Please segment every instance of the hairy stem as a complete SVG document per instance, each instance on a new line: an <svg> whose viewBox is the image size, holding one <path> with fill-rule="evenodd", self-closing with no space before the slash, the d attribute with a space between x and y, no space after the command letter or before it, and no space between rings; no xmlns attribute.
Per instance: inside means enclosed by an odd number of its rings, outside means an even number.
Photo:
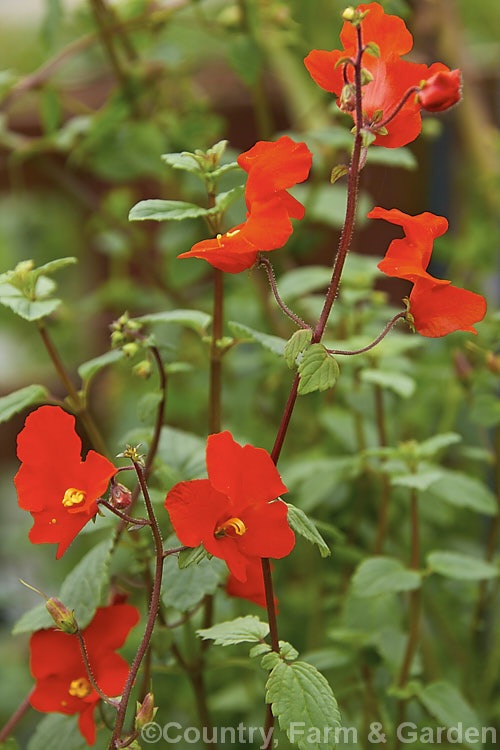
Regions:
<svg viewBox="0 0 500 750"><path fill-rule="evenodd" d="M97 504L105 507L118 517L124 521L128 524L132 524L136 526L142 526L151 525L151 522L147 519L135 518L130 516L126 514L114 507L106 500L100 499Z"/></svg>
<svg viewBox="0 0 500 750"><path fill-rule="evenodd" d="M400 312L389 321L385 328L377 338L369 344L357 350L346 350L326 349L330 354L345 355L357 355L369 351L384 339L396 322L400 319L405 317L406 312Z"/></svg>
<svg viewBox="0 0 500 750"><path fill-rule="evenodd" d="M310 329L310 326L304 322L301 318L292 312L286 305L281 298L278 291L273 268L269 260L263 256L260 256L258 266L264 268L267 274L270 285L274 296L277 303L284 313L289 317L301 328L306 329Z"/></svg>
<svg viewBox="0 0 500 750"><path fill-rule="evenodd" d="M83 634L79 628L75 634L79 640L81 653L82 657L89 680L92 686L104 702L112 706L116 709L119 705L118 701L110 699L98 686L90 664L88 653L84 639Z"/></svg>
<svg viewBox="0 0 500 750"><path fill-rule="evenodd" d="M223 272L218 269L214 269L213 325L212 332L212 338L210 348L210 375L209 398L209 434L220 432L221 426L221 382L222 360L222 353L218 342L222 338L223 328Z"/></svg>
<svg viewBox="0 0 500 750"><path fill-rule="evenodd" d="M149 494L144 473L140 465L134 461L134 465L145 503L155 544L155 555L156 559L154 580L148 617L144 634L138 650L131 666L119 705L117 718L113 734L111 739L110 750L117 749L133 685L142 661L149 646L159 608L163 570L163 545L160 531Z"/></svg>
<svg viewBox="0 0 500 750"><path fill-rule="evenodd" d="M30 692L24 699L8 720L0 732L0 743L4 742L10 735L12 731L31 706L30 703L30 698L34 688Z"/></svg>

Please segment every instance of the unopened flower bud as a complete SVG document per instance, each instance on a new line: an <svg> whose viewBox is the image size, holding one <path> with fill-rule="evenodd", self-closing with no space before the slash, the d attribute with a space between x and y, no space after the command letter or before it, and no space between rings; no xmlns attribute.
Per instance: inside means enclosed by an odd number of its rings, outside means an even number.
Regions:
<svg viewBox="0 0 500 750"><path fill-rule="evenodd" d="M118 330L114 330L111 335L111 347L113 348L117 348L121 347L124 343L125 342L125 338L122 333Z"/></svg>
<svg viewBox="0 0 500 750"><path fill-rule="evenodd" d="M143 699L142 705L137 701L137 711L135 719L135 729L139 731L148 724L153 721L158 708L154 706L154 695L150 692Z"/></svg>
<svg viewBox="0 0 500 750"><path fill-rule="evenodd" d="M139 348L137 344L133 342L129 342L129 343L123 345L122 349L126 357L131 358L138 352Z"/></svg>
<svg viewBox="0 0 500 750"><path fill-rule="evenodd" d="M111 487L110 494L110 498L109 503L115 508L119 510L123 510L129 506L131 502L131 492L127 487L120 483L114 483Z"/></svg>
<svg viewBox="0 0 500 750"><path fill-rule="evenodd" d="M355 87L351 84L347 84L343 87L339 101L339 107L342 111L346 112L350 112L354 110L356 106L356 94Z"/></svg>
<svg viewBox="0 0 500 750"><path fill-rule="evenodd" d="M361 68L361 85L365 85L369 83L375 79L369 70L365 68Z"/></svg>
<svg viewBox="0 0 500 750"><path fill-rule="evenodd" d="M342 16L343 20L351 23L355 26L358 26L365 17L369 11L362 11L351 6L349 6L343 11Z"/></svg>
<svg viewBox="0 0 500 750"><path fill-rule="evenodd" d="M459 69L449 71L440 71L421 83L421 88L417 95L418 100L423 109L430 112L439 112L447 109L456 103L461 99L461 73Z"/></svg>
<svg viewBox="0 0 500 750"><path fill-rule="evenodd" d="M133 373L139 377L146 379L151 375L152 370L152 366L148 359L143 360L133 367Z"/></svg>
<svg viewBox="0 0 500 750"><path fill-rule="evenodd" d="M78 626L76 620L74 611L70 611L63 605L61 601L54 597L47 599L46 608L54 621L58 629L66 633L73 634L78 631Z"/></svg>

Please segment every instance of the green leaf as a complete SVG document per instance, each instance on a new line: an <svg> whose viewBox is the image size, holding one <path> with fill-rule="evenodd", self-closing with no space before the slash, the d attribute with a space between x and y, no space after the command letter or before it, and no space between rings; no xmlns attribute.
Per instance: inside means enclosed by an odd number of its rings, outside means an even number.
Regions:
<svg viewBox="0 0 500 750"><path fill-rule="evenodd" d="M190 566L199 565L203 560L211 557L202 544L197 547L188 549L179 553L178 558L178 569L184 569Z"/></svg>
<svg viewBox="0 0 500 750"><path fill-rule="evenodd" d="M165 560L162 589L163 593L163 601L166 606L171 606L180 611L186 611L192 609L206 594L214 594L218 586L227 576L227 567L223 560L215 558L201 560L198 565L191 565L187 567L180 568L175 558L171 556Z"/></svg>
<svg viewBox="0 0 500 750"><path fill-rule="evenodd" d="M300 509L291 504L286 503L288 510L287 520L292 529L297 533L318 546L322 557L327 557L331 555L331 551L316 527L313 521Z"/></svg>
<svg viewBox="0 0 500 750"><path fill-rule="evenodd" d="M240 185L228 191L218 194L216 198L216 207L218 211L222 214L238 199L244 194L245 190L245 185Z"/></svg>
<svg viewBox="0 0 500 750"><path fill-rule="evenodd" d="M25 297L21 291L9 284L0 284L0 303L9 308L15 313L25 320L32 321L38 320L49 315L56 310L61 303L61 299L39 300L30 300Z"/></svg>
<svg viewBox="0 0 500 750"><path fill-rule="evenodd" d="M425 491L441 478L442 478L443 474L440 468L432 469L414 472L401 475L392 476L390 482L392 486L401 486L416 489L420 491Z"/></svg>
<svg viewBox="0 0 500 750"><path fill-rule="evenodd" d="M284 356L286 340L277 336L267 334L253 329L243 324L233 321L229 321L228 326L234 336L241 340L253 341L259 344L264 348L280 356Z"/></svg>
<svg viewBox="0 0 500 750"><path fill-rule="evenodd" d="M443 477L434 483L430 491L432 495L449 503L456 506L468 508L477 512L493 516L498 512L497 502L494 493L480 480L465 473L448 469L442 469Z"/></svg>
<svg viewBox="0 0 500 750"><path fill-rule="evenodd" d="M330 179L331 184L333 184L339 179L349 173L349 165L341 164L334 167L331 172Z"/></svg>
<svg viewBox="0 0 500 750"><path fill-rule="evenodd" d="M67 608L75 611L78 624L81 629L85 628L93 618L96 608L100 605L104 587L108 583L109 571L109 565L114 542L114 536L97 545L87 553L65 579L61 587L58 597ZM24 614L14 625L12 633L17 634L52 627L54 623L43 603Z"/></svg>
<svg viewBox="0 0 500 750"><path fill-rule="evenodd" d="M41 276L48 276L66 267L66 266L74 264L78 262L77 258L73 256L69 256L67 257L59 258L48 262L34 269L31 273L31 277L37 280Z"/></svg>
<svg viewBox="0 0 500 750"><path fill-rule="evenodd" d="M481 736L482 723L479 717L466 701L455 686L444 680L432 683L417 691L417 697L426 709L440 724L450 728L462 726L463 734L463 740L453 739L453 742L458 742L474 749L478 750L483 746L479 740ZM466 735L468 728L478 729L477 733Z"/></svg>
<svg viewBox="0 0 500 750"><path fill-rule="evenodd" d="M226 646L233 645L244 642L258 642L264 639L269 633L269 628L268 624L261 621L258 617L249 615L244 617L239 617L231 621L219 623L209 628L197 630L197 634L204 640L208 639L213 640L216 645Z"/></svg>
<svg viewBox="0 0 500 750"><path fill-rule="evenodd" d="M81 379L87 384L89 383L98 372L106 366L115 362L123 358L123 351L119 350L112 350L81 364L78 368L78 373Z"/></svg>
<svg viewBox="0 0 500 750"><path fill-rule="evenodd" d="M79 730L77 722L78 716L67 716L60 714L50 714L43 717L38 724L34 734L30 739L27 746L27 750L65 750L83 750L88 747L86 742Z"/></svg>
<svg viewBox="0 0 500 750"><path fill-rule="evenodd" d="M227 59L231 67L247 86L252 87L257 83L262 65L262 56L259 47L250 36L241 34L232 38L227 51Z"/></svg>
<svg viewBox="0 0 500 750"><path fill-rule="evenodd" d="M165 221L169 221L173 220L177 221L212 215L219 212L218 207L205 208L198 205L182 201L154 199L141 201L132 207L129 213L129 221L142 221L146 220Z"/></svg>
<svg viewBox="0 0 500 750"><path fill-rule="evenodd" d="M384 165L384 166L401 168L413 171L417 169L418 163L414 155L409 149L404 147L396 149L388 148L381 146L373 146L368 150L367 163L372 164Z"/></svg>
<svg viewBox="0 0 500 750"><path fill-rule="evenodd" d="M298 389L298 395L304 395L316 391L323 391L334 386L339 375L339 367L337 362L332 356L328 354L325 348L322 344L312 344L304 354L299 364L298 371L300 378Z"/></svg>
<svg viewBox="0 0 500 750"><path fill-rule="evenodd" d="M409 570L398 560L388 557L379 556L365 559L358 567L352 578L353 594L359 597L370 597L382 594L413 590L421 586L421 576L415 571Z"/></svg>
<svg viewBox="0 0 500 750"><path fill-rule="evenodd" d="M42 403L48 400L49 396L46 388L41 385L34 384L20 389L0 398L0 423L8 421L13 415L23 410L27 407L33 404Z"/></svg>
<svg viewBox="0 0 500 750"><path fill-rule="evenodd" d="M284 354L287 365L292 370L295 366L297 357L309 344L312 338L313 333L311 329L301 329L296 331L286 343Z"/></svg>
<svg viewBox="0 0 500 750"><path fill-rule="evenodd" d="M363 369L361 372L361 379L365 382L374 384L386 389L390 389L398 395L404 398L409 398L415 392L416 384L414 379L400 372L390 371L386 371L379 369Z"/></svg>
<svg viewBox="0 0 500 750"><path fill-rule="evenodd" d="M435 551L427 554L427 564L432 571L449 578L464 580L471 580L478 581L498 577L500 570L497 566L483 560L460 553L445 551Z"/></svg>
<svg viewBox="0 0 500 750"><path fill-rule="evenodd" d="M282 300L288 302L315 291L326 289L331 281L332 273L331 268L324 266L306 266L289 271L281 276L278 282L279 291Z"/></svg>
<svg viewBox="0 0 500 750"><path fill-rule="evenodd" d="M266 701L271 704L273 716L278 717L280 728L284 730L292 743L296 743L301 750L324 750L335 746L335 734L341 723L340 715L336 701L330 686L322 674L312 665L303 661L296 661L290 664L281 661L272 670L266 684Z"/></svg>
<svg viewBox="0 0 500 750"><path fill-rule="evenodd" d="M186 171L202 177L203 172L194 156L188 152L174 152L174 153L161 154L161 160L165 162L168 165L175 169Z"/></svg>
<svg viewBox="0 0 500 750"><path fill-rule="evenodd" d="M176 310L148 314L135 318L138 322L152 324L161 323L182 325L190 328L200 334L204 334L210 324L212 319L210 315L201 311L185 309L178 309Z"/></svg>
<svg viewBox="0 0 500 750"><path fill-rule="evenodd" d="M417 455L422 458L428 458L433 456L445 447L461 442L462 436L457 433L451 432L436 435L418 444L417 451Z"/></svg>

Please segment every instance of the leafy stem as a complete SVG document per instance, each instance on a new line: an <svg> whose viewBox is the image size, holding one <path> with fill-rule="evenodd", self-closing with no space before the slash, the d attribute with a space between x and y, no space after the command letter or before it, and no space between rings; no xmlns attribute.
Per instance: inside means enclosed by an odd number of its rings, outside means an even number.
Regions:
<svg viewBox="0 0 500 750"><path fill-rule="evenodd" d="M159 608L163 570L163 545L160 531L149 494L143 469L137 462L133 461L151 525L152 534L154 539L156 563L150 606L144 635L130 669L120 702L114 731L111 739L110 750L119 747L119 739L123 726L132 688L142 661L147 650L150 642Z"/></svg>

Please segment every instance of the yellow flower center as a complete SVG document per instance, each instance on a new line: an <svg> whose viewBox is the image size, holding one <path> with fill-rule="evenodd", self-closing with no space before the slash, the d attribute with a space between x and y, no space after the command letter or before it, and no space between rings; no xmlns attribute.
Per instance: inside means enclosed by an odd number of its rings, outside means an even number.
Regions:
<svg viewBox="0 0 500 750"><path fill-rule="evenodd" d="M87 679L82 677L74 680L70 683L69 694L72 696L80 698L84 698L88 696L92 691L92 687L90 683Z"/></svg>
<svg viewBox="0 0 500 750"><path fill-rule="evenodd" d="M244 535L246 531L246 527L243 521L238 518L234 517L229 519L215 529L215 538L220 538L227 535L233 535L233 533L239 536Z"/></svg>
<svg viewBox="0 0 500 750"><path fill-rule="evenodd" d="M84 503L86 498L86 494L84 491L73 488L66 489L66 491L62 500L63 507L70 507Z"/></svg>
<svg viewBox="0 0 500 750"><path fill-rule="evenodd" d="M218 233L216 237L217 241L219 247L222 247L222 241L221 243L222 238L222 234Z"/></svg>

